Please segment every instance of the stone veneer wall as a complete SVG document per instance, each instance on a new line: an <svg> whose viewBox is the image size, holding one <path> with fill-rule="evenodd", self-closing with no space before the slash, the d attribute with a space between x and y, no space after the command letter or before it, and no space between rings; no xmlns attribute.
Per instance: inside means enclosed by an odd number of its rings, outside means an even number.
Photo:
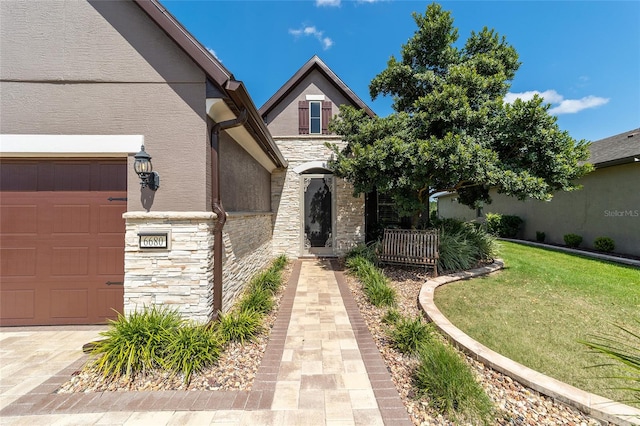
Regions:
<svg viewBox="0 0 640 426"><path fill-rule="evenodd" d="M228 213L227 221L223 230L223 244L224 248L223 261L223 312L228 311L232 306L234 301L243 290L251 277L269 264L273 258L272 237L272 215L269 211L265 213L241 212Z"/></svg>
<svg viewBox="0 0 640 426"><path fill-rule="evenodd" d="M124 310L126 314L146 306L166 306L177 309L184 318L202 322L208 322L213 317L213 227L217 216L211 212L128 212L123 215L126 222L125 253ZM253 275L268 264L272 258L272 213L230 213L223 231L223 311L227 311ZM150 249L142 250L138 248L138 236L139 232L168 232L170 237L169 250Z"/></svg>
<svg viewBox="0 0 640 426"><path fill-rule="evenodd" d="M300 175L293 170L298 166L313 161L328 161L331 157L331 150L324 145L326 142L335 143L342 148L344 144L340 137L332 136L307 136L281 137L275 136L274 140L289 164L287 170L277 170L272 173L272 209L275 214L274 220L273 247L274 255L285 254L289 257L298 258L301 254L301 202L300 188L301 182ZM364 242L365 234L365 226L364 195L354 198L352 186L342 179L336 178L336 189L334 193L336 197L336 238L335 254L340 255L359 243Z"/></svg>
<svg viewBox="0 0 640 426"><path fill-rule="evenodd" d="M217 215L211 212L128 212L123 215L126 222L125 247L124 309L125 315L143 307L155 305L175 308L186 318L207 323L212 317L213 293L213 226ZM141 232L170 232L169 250L151 249L139 250L139 239L137 235Z"/></svg>

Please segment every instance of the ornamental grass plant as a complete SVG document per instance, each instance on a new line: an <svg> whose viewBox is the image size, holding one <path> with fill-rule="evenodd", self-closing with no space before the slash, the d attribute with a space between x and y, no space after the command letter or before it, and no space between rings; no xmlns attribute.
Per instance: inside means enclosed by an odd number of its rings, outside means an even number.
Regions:
<svg viewBox="0 0 640 426"><path fill-rule="evenodd" d="M419 363L414 376L415 384L421 394L429 397L435 407L442 413L462 424L492 424L494 410L490 399L476 380L470 368L452 348L433 338L428 344L421 345L418 350Z"/></svg>
<svg viewBox="0 0 640 426"><path fill-rule="evenodd" d="M167 354L167 347L175 332L182 324L182 319L176 310L154 306L140 311L135 311L126 316L119 314L116 320L111 320L109 330L99 333L105 338L93 344L92 353L95 357L91 364L105 376L119 377L123 375L128 376L162 366L163 361Z"/></svg>

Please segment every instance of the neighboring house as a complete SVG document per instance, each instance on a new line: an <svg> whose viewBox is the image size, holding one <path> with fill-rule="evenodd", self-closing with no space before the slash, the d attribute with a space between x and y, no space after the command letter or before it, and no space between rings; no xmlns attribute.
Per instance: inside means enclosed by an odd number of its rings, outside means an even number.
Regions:
<svg viewBox="0 0 640 426"><path fill-rule="evenodd" d="M442 217L455 217L469 220L481 218L488 212L495 213L518 215L525 221L520 237L535 241L537 231L544 232L546 236L545 242L564 244L563 236L569 232L583 236L583 246L593 248L593 239L603 236L614 238L617 252L640 256L640 128L594 142L590 146L590 157L588 161L595 166L595 170L577 181L584 187L580 190L556 193L550 202L531 200L522 201L491 191L492 203L484 205L482 211L473 210L457 202L457 194L448 193L438 196L438 214Z"/></svg>
<svg viewBox="0 0 640 426"><path fill-rule="evenodd" d="M279 149L287 159L289 166L286 170L278 169L272 175L272 209L275 213L273 246L275 253L284 253L292 257L315 255L339 256L365 239L365 195L354 197L352 185L334 176L328 163L333 153L325 143L346 146L340 137L329 133L327 126L329 122L339 111L339 106L345 104L363 109L371 118L375 114L354 94L320 58L314 56L295 73L259 110Z"/></svg>
<svg viewBox="0 0 640 426"><path fill-rule="evenodd" d="M243 85L155 0L122 1L0 2L0 325L79 324L99 323L115 316L114 310L128 312L146 305L165 305L176 308L191 320L208 321L219 309L226 310L251 276L274 257L273 243L272 174L283 177L287 164ZM134 156L143 144L151 156L154 169L160 176L160 189L142 188L134 169ZM220 197L228 213L221 243L223 250L215 250L214 233L222 221L211 204ZM147 234L161 234L154 239L161 247L144 248ZM237 127L219 130L216 125L223 122ZM211 150L211 139L219 138L219 149Z"/></svg>

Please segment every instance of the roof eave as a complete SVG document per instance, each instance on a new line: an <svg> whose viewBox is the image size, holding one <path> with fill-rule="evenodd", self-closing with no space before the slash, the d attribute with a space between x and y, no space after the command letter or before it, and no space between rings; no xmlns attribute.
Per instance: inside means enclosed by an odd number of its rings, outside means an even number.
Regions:
<svg viewBox="0 0 640 426"><path fill-rule="evenodd" d="M364 103L316 54L309 60L289 79L259 110L260 115L264 117L267 114L283 99L293 91L297 84L309 75L313 70L317 70L322 74L348 99L354 104L362 109L371 117L375 117L376 113Z"/></svg>
<svg viewBox="0 0 640 426"><path fill-rule="evenodd" d="M235 80L233 74L228 70L178 22L158 0L133 0L170 38L180 46L219 88L221 92L227 95L224 100L232 110L239 111L246 109L249 115L247 130L251 130L263 150L272 160L277 167L286 167L287 163L275 143L242 82ZM234 104L231 106L229 100Z"/></svg>

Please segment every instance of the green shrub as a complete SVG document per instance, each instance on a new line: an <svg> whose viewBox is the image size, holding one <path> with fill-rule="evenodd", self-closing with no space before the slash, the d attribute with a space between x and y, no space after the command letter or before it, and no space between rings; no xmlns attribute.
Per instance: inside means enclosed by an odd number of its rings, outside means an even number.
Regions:
<svg viewBox="0 0 640 426"><path fill-rule="evenodd" d="M259 273L253 277L251 281L249 286L251 290L265 290L271 293L271 294L275 294L281 285L282 283L282 275L280 270L272 268L266 270Z"/></svg>
<svg viewBox="0 0 640 426"><path fill-rule="evenodd" d="M363 290L369 301L375 306L393 306L396 302L396 297L395 290L389 286L388 280L384 275L381 270L376 267L372 262L361 256L355 256L347 259L346 265L350 272L358 278L362 284Z"/></svg>
<svg viewBox="0 0 640 426"><path fill-rule="evenodd" d="M460 233L450 234L442 232L440 238L438 266L439 270L452 271L464 270L469 269L476 264L476 251L464 234Z"/></svg>
<svg viewBox="0 0 640 426"><path fill-rule="evenodd" d="M192 324L192 325L177 328L171 338L167 347L167 355L164 360L165 367L176 372L184 374L184 383L188 385L190 381L192 374L201 371L216 362L220 355L221 349L221 344L215 332L209 326Z"/></svg>
<svg viewBox="0 0 640 426"><path fill-rule="evenodd" d="M216 329L223 342L233 341L243 343L248 340L252 340L258 334L262 331L262 314L251 310L239 310L230 312L226 314L220 314L219 321L216 325Z"/></svg>
<svg viewBox="0 0 640 426"><path fill-rule="evenodd" d="M495 256L497 251L495 237L487 232L478 224L470 222L465 222L455 219L441 219L437 222L440 228L439 260L438 264L439 270L445 270L452 271L469 269L474 266L480 261L485 261L491 259Z"/></svg>
<svg viewBox="0 0 640 426"><path fill-rule="evenodd" d="M371 271L374 267L373 263L364 257L360 256L355 256L346 259L346 266L350 273L361 279L366 275L371 273Z"/></svg>
<svg viewBox="0 0 640 426"><path fill-rule="evenodd" d="M536 232L536 241L541 243L545 241L546 236L545 232L537 231Z"/></svg>
<svg viewBox="0 0 640 426"><path fill-rule="evenodd" d="M416 386L421 394L428 395L438 410L463 423L480 424L491 424L493 408L490 400L482 388L476 381L469 367L453 349L434 339L427 344L421 345L418 351L419 364L416 370L414 378Z"/></svg>
<svg viewBox="0 0 640 426"><path fill-rule="evenodd" d="M563 237L565 244L569 247L577 248L582 242L582 237L578 235L570 233L571 234L567 234Z"/></svg>
<svg viewBox="0 0 640 426"><path fill-rule="evenodd" d="M167 354L167 347L176 329L181 326L182 320L176 310L154 306L140 311L136 311L126 316L119 314L117 319L110 321L108 330L100 333L105 339L96 342L92 349L92 354L97 356L91 364L106 376L118 377L122 375L129 376L136 373L161 366L164 358Z"/></svg>
<svg viewBox="0 0 640 426"><path fill-rule="evenodd" d="M623 367L628 375L618 378L626 381L628 384L620 389L630 392L631 398L627 401L620 401L624 403L633 403L640 404L640 320L636 320L637 329L633 329L619 325L615 325L618 330L618 334L612 334L597 336L593 336L591 341L579 341L593 351L602 355L613 361L617 365ZM603 364L600 366L611 365L609 364Z"/></svg>
<svg viewBox="0 0 640 426"><path fill-rule="evenodd" d="M381 319L381 321L385 324L393 326L394 325L402 318L401 315L397 309L393 308L389 309Z"/></svg>
<svg viewBox="0 0 640 426"><path fill-rule="evenodd" d="M261 288L253 288L241 298L237 306L240 311L251 310L263 314L267 314L273 309L274 303L272 294L269 290Z"/></svg>
<svg viewBox="0 0 640 426"><path fill-rule="evenodd" d="M348 260L355 257L360 257L365 259L369 261L374 264L377 264L377 258L376 251L380 243L377 241L365 244L360 244L348 251L345 256L345 259Z"/></svg>
<svg viewBox="0 0 640 426"><path fill-rule="evenodd" d="M271 269L280 271L285 268L288 263L288 259L287 259L286 255L282 254L282 255L278 256L273 262L270 268Z"/></svg>
<svg viewBox="0 0 640 426"><path fill-rule="evenodd" d="M594 246L597 250L605 252L613 252L615 249L615 243L613 239L609 237L597 237L594 241Z"/></svg>
<svg viewBox="0 0 640 426"><path fill-rule="evenodd" d="M389 329L388 334L390 338L392 346L405 354L412 354L416 352L420 345L424 344L430 340L432 330L430 325L425 323L418 317L414 319L402 317L395 322L394 326Z"/></svg>
<svg viewBox="0 0 640 426"><path fill-rule="evenodd" d="M486 213L486 221L488 232L502 238L515 238L521 226L524 222L519 216L511 215L505 215L490 213Z"/></svg>
<svg viewBox="0 0 640 426"><path fill-rule="evenodd" d="M386 306L394 306L396 303L396 295L395 290L386 283L382 283L379 281L374 281L373 283L364 287L363 289L368 298L369 302L375 306L379 307Z"/></svg>

